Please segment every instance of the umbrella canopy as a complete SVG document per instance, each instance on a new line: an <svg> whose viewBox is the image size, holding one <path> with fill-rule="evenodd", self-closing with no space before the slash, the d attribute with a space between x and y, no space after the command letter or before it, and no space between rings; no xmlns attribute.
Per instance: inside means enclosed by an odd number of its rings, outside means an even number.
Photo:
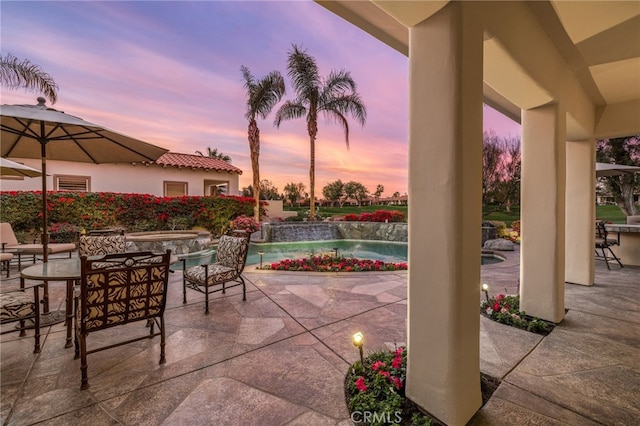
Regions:
<svg viewBox="0 0 640 426"><path fill-rule="evenodd" d="M596 162L596 177L602 177L623 175L627 174L640 173L640 167L634 166L613 164L609 163L604 163Z"/></svg>
<svg viewBox="0 0 640 426"><path fill-rule="evenodd" d="M43 174L38 170L24 165L19 163L14 162L5 158L0 158L0 175L5 176L37 177Z"/></svg>
<svg viewBox="0 0 640 426"><path fill-rule="evenodd" d="M42 243L44 247L44 261L47 262L47 253L48 237L46 232L48 224L46 204L46 159L53 160L98 163L112 163L154 161L168 150L122 134L46 106L45 99L40 97L37 105L0 105L0 157L35 158L42 158L43 224Z"/></svg>

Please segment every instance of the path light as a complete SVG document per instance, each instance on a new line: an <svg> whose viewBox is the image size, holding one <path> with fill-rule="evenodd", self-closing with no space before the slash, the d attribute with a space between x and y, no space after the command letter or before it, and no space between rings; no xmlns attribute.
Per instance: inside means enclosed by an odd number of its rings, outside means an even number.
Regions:
<svg viewBox="0 0 640 426"><path fill-rule="evenodd" d="M353 335L352 340L354 346L358 347L362 367L363 365L364 367L363 356L363 343L364 337L362 333L358 332Z"/></svg>
<svg viewBox="0 0 640 426"><path fill-rule="evenodd" d="M262 269L263 265L263 259L264 251L258 251L258 253L260 257L260 269Z"/></svg>
<svg viewBox="0 0 640 426"><path fill-rule="evenodd" d="M335 252L334 258L338 258L338 248L336 247L333 248L334 254Z"/></svg>
<svg viewBox="0 0 640 426"><path fill-rule="evenodd" d="M482 285L482 290L485 294L485 295L487 302L488 303L489 303L489 299L488 292L489 288L488 284L484 283Z"/></svg>

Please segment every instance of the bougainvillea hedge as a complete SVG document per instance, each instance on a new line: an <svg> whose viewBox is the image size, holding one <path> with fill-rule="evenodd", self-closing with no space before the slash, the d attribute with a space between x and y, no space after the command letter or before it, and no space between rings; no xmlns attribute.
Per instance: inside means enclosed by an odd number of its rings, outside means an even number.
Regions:
<svg viewBox="0 0 640 426"><path fill-rule="evenodd" d="M133 194L102 192L97 193L47 192L47 204L49 225L62 223L69 224L88 230L109 227L122 227L128 232L174 229L188 229L194 227L202 227L217 235L224 233L233 219L242 215L253 216L253 197L221 196L212 197L196 196L170 197L159 197L147 194ZM1 191L0 196L0 203L2 207L2 222L10 222L15 232L30 232L41 228L41 208L42 204L41 191Z"/></svg>

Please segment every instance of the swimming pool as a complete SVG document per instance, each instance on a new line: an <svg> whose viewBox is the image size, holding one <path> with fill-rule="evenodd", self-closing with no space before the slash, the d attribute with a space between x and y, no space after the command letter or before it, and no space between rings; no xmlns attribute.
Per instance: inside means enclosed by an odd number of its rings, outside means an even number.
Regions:
<svg viewBox="0 0 640 426"><path fill-rule="evenodd" d="M370 240L341 240L332 240L297 242L255 243L251 243L249 250L246 265L260 264L261 252L263 265L286 259L303 258L313 255L330 254L337 254L342 256L363 259L380 260L386 262L407 262L407 243ZM215 248L207 251L187 256L187 267L214 262L215 256ZM491 253L483 253L481 259L482 265L502 262L504 259Z"/></svg>

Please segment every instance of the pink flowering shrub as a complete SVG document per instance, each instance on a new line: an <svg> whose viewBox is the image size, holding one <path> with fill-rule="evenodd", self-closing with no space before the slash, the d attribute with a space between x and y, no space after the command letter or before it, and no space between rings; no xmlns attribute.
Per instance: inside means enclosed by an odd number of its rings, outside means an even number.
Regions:
<svg viewBox="0 0 640 426"><path fill-rule="evenodd" d="M244 215L236 217L233 221L233 229L238 230L243 230L248 233L252 233L257 231L260 229L260 225L251 217Z"/></svg>
<svg viewBox="0 0 640 426"><path fill-rule="evenodd" d="M348 214L343 217L344 221L376 222L405 222L405 215L401 211L391 210L378 210L372 213L363 212L359 215L355 214Z"/></svg>
<svg viewBox="0 0 640 426"><path fill-rule="evenodd" d="M311 256L307 258L295 259L286 259L263 266L264 269L287 271L331 272L349 272L372 271L384 271L407 270L408 266L406 262L397 263L385 262L378 260L359 259L355 258L336 257L329 254L318 256Z"/></svg>

